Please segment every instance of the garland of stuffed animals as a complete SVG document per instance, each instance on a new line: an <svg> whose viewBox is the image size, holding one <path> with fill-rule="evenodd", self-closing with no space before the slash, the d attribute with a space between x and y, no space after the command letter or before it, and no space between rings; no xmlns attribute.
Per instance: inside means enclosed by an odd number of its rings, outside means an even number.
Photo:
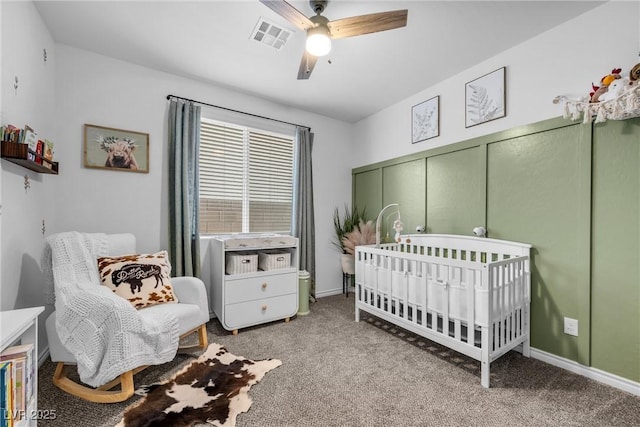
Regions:
<svg viewBox="0 0 640 427"><path fill-rule="evenodd" d="M583 123L590 123L595 116L595 123L600 123L609 120L622 120L634 117L640 117L640 62L629 71L629 77L621 75L622 69L616 68L601 79L599 86L592 84L592 91L589 96L578 100L572 100L565 96L558 96L552 101L556 104L564 100L563 118L579 121L582 115Z"/></svg>

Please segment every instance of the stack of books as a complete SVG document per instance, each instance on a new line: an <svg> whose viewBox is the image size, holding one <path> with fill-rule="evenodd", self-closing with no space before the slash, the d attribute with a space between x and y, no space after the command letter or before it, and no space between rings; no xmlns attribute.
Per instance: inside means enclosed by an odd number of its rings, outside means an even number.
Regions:
<svg viewBox="0 0 640 427"><path fill-rule="evenodd" d="M29 403L35 391L34 389L35 377L34 348L33 344L23 344L7 348L0 355L0 427L12 427L15 421L23 420L29 412Z"/></svg>

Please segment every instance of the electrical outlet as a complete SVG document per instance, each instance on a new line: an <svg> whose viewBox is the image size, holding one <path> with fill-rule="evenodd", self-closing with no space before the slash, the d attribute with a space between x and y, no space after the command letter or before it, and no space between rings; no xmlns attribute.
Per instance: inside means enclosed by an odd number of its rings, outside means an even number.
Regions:
<svg viewBox="0 0 640 427"><path fill-rule="evenodd" d="M564 317L564 333L570 335L578 337L578 321L579 320L566 317Z"/></svg>

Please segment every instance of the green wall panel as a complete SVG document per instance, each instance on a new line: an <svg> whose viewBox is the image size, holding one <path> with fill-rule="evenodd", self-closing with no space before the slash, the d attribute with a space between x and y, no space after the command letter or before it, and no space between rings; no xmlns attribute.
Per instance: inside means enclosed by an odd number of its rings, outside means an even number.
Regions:
<svg viewBox="0 0 640 427"><path fill-rule="evenodd" d="M479 226L485 226L485 183L486 145L471 148L427 158L427 232L432 233L437 233L471 235L474 227Z"/></svg>
<svg viewBox="0 0 640 427"><path fill-rule="evenodd" d="M420 225L425 226L425 159L421 159L413 161L406 162L382 168L383 174L383 206L393 203L398 203L401 215L401 219L404 224L404 234L408 234L415 233L416 226ZM382 229L384 238L388 232L392 240L395 232L391 229L393 221L384 221ZM391 214L391 220L395 220L396 216ZM388 213L393 213L393 210L389 210Z"/></svg>
<svg viewBox="0 0 640 427"><path fill-rule="evenodd" d="M589 230L590 148L588 136L584 130L590 127L571 126L489 144L487 166L487 223L490 237L533 244L532 259L531 346L585 364L589 362L589 259L588 240ZM580 337L563 334L563 320L565 316L579 320Z"/></svg>
<svg viewBox="0 0 640 427"><path fill-rule="evenodd" d="M375 170L366 171L359 173L353 174L353 203L361 209L365 207L367 219L375 220L375 217L382 207L382 173L381 169L373 169Z"/></svg>
<svg viewBox="0 0 640 427"><path fill-rule="evenodd" d="M593 219L592 282L592 366L640 382L640 189L640 119L619 122L608 122L604 125L596 125L594 132L593 163Z"/></svg>

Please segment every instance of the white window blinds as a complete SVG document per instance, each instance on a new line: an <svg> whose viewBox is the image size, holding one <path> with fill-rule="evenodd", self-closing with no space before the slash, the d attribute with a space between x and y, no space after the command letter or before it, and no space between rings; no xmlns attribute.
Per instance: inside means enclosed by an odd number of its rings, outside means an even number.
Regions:
<svg viewBox="0 0 640 427"><path fill-rule="evenodd" d="M201 122L200 149L200 230L201 234L244 232L272 232L285 233L290 232L291 226L292 193L293 185L293 137L244 127L231 124L207 120L203 118Z"/></svg>

